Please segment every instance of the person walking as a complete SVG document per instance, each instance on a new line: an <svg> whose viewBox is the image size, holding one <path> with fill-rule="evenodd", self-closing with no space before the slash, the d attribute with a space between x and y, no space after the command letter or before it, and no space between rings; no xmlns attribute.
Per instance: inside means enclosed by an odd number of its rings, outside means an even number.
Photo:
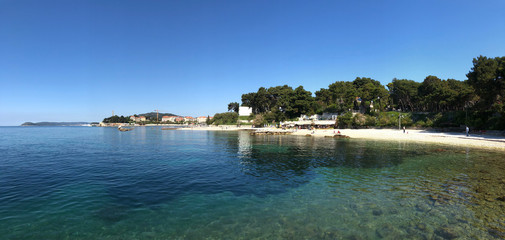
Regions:
<svg viewBox="0 0 505 240"><path fill-rule="evenodd" d="M469 134L469 128L470 127L466 126L466 135L468 138Z"/></svg>

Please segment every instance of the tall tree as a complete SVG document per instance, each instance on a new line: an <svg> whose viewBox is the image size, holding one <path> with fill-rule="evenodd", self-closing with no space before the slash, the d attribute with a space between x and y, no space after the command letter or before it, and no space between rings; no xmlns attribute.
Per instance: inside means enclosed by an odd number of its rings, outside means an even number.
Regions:
<svg viewBox="0 0 505 240"><path fill-rule="evenodd" d="M503 111L503 104L505 101L505 57L488 58L483 56L473 59L473 66L471 70L467 75L469 84L473 86L478 96L480 97L481 101L480 107L484 110L489 109L494 109Z"/></svg>
<svg viewBox="0 0 505 240"><path fill-rule="evenodd" d="M242 106L253 107L254 100L256 93L252 92L251 93L243 94L242 93L241 100L242 102Z"/></svg>
<svg viewBox="0 0 505 240"><path fill-rule="evenodd" d="M466 107L474 105L477 99L474 88L466 81L460 81L452 79L446 79L447 83L450 90L451 95L450 95L448 100L451 106L450 110L465 110Z"/></svg>
<svg viewBox="0 0 505 240"><path fill-rule="evenodd" d="M376 100L380 102L385 104L376 104L377 107L384 107L389 100L389 93L383 85L379 81L369 78L362 78L358 77L353 81L353 85L356 89L357 97L360 97L362 100L362 104ZM369 106L364 106L367 108Z"/></svg>
<svg viewBox="0 0 505 240"><path fill-rule="evenodd" d="M419 87L419 95L421 96L421 100L423 107L424 111L440 111L440 106L445 105L445 101L443 97L444 87L441 79L435 76L430 75L426 77Z"/></svg>
<svg viewBox="0 0 505 240"><path fill-rule="evenodd" d="M336 81L338 82L333 83L328 86L328 90L330 91L331 97L331 103L334 104L336 112L342 113L353 107L353 104L357 96L357 92L352 82Z"/></svg>
<svg viewBox="0 0 505 240"><path fill-rule="evenodd" d="M333 104L335 104L332 101L331 93L328 89L322 88L320 90L315 92L315 99L316 105L317 107L316 112L324 112ZM332 112L337 112L335 108L335 111L329 111Z"/></svg>
<svg viewBox="0 0 505 240"><path fill-rule="evenodd" d="M305 114L310 115L314 113L314 104L315 102L311 92L304 89L303 86L298 86L293 92L290 101L291 103L286 112L288 117L291 118L299 117L300 115Z"/></svg>
<svg viewBox="0 0 505 240"><path fill-rule="evenodd" d="M239 103L237 102L232 102L228 104L228 111L232 111L238 113L239 111Z"/></svg>
<svg viewBox="0 0 505 240"><path fill-rule="evenodd" d="M418 107L419 99L418 93L418 89L421 84L412 80L402 79L398 79L394 78L387 86L394 104L398 106L403 110L416 111Z"/></svg>

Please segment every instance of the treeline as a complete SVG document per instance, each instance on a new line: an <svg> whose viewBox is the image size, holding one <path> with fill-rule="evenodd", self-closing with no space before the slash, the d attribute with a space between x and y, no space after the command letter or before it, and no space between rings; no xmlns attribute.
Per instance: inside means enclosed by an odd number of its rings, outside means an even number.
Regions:
<svg viewBox="0 0 505 240"><path fill-rule="evenodd" d="M109 118L104 118L102 122L105 123L129 123L131 121L130 117L128 117L113 115L115 116L107 117Z"/></svg>
<svg viewBox="0 0 505 240"><path fill-rule="evenodd" d="M483 129L505 129L505 57L490 58L481 56L473 60L473 66L467 75L468 80L460 81L453 79L441 79L435 76L427 76L422 83L406 79L394 79L384 87L379 81L369 78L357 78L352 81L338 81L331 84L326 88L322 88L314 94L300 86L294 89L288 85L266 88L262 87L256 92L243 94L241 98L242 106L250 106L254 114L260 115L265 122L278 122L297 118L301 115L321 114L325 112L344 114L343 119L348 125L357 126L369 125L378 126L394 125L394 123L381 123L381 118L401 118L385 114L390 111L409 113L405 115L407 125L430 126L451 126L468 125ZM357 119L348 119L352 110L361 113ZM230 103L227 108L234 111L238 110L237 103Z"/></svg>

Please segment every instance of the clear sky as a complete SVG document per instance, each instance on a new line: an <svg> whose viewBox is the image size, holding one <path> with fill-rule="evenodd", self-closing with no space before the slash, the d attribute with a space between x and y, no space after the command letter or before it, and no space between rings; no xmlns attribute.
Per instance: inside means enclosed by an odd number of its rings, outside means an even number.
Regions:
<svg viewBox="0 0 505 240"><path fill-rule="evenodd" d="M358 77L370 77L386 84L396 77L422 81L427 75L464 80L472 65L472 59L480 55L491 57L505 56L505 0L468 1L464 0L354 1L260 1L221 1L201 0L168 1L86 0L75 1L61 0L0 0L0 125L18 125L26 121L100 121L114 112L119 115L150 112L155 109L180 115L205 116L226 111L228 102L240 102L241 94L256 91L260 86L268 87L286 84L295 87L302 85L312 93L336 81L351 81Z"/></svg>

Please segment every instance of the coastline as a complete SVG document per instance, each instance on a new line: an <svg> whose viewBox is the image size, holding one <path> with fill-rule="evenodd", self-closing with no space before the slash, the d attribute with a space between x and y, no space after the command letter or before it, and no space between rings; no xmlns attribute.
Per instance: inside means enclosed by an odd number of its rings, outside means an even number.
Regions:
<svg viewBox="0 0 505 240"><path fill-rule="evenodd" d="M356 139L384 140L393 141L410 141L437 144L469 147L505 151L505 137L496 136L471 134L467 137L464 133L451 132L451 133L443 132L445 133L423 130L408 130L404 134L402 130L384 129L323 129L309 130L305 129L297 130L285 130L274 128L259 128L228 126L213 126L211 127L196 127L182 128L177 130L217 131L228 131L251 130L284 133L289 133L286 135L321 137L334 137L339 130L341 135Z"/></svg>

